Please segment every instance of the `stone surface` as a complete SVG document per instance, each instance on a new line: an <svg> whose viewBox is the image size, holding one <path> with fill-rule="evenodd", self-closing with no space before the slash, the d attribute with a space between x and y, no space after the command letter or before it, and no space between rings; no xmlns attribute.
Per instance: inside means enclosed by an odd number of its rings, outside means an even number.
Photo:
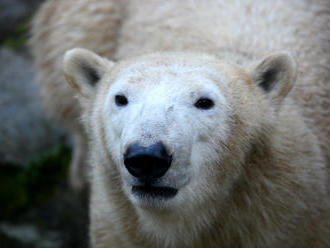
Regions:
<svg viewBox="0 0 330 248"><path fill-rule="evenodd" d="M28 11L28 6L25 1L17 0L1 0L0 3L0 23L6 23L6 25L0 25L0 41L5 37L13 32L18 24L23 21L23 20L26 16Z"/></svg>
<svg viewBox="0 0 330 248"><path fill-rule="evenodd" d="M28 19L28 17L32 15L39 5L43 0L0 0L0 42L4 40L6 37L14 34L16 28L21 24Z"/></svg>
<svg viewBox="0 0 330 248"><path fill-rule="evenodd" d="M30 61L8 49L2 48L0 51L0 138L0 163L24 164L28 159L41 153L53 146L56 142L58 137L50 123L46 118L41 106L39 93L39 89L34 82L34 76L35 74Z"/></svg>
<svg viewBox="0 0 330 248"><path fill-rule="evenodd" d="M49 152L37 161L30 162L28 166L24 168L9 166L0 166L0 247L8 248L21 247L19 248L54 247L78 247L83 248L88 247L88 202L87 191L78 193L71 190L67 183L67 174L70 157L70 149L63 144L52 152Z"/></svg>
<svg viewBox="0 0 330 248"><path fill-rule="evenodd" d="M32 225L17 225L2 223L0 226L0 231L4 236L3 240L7 239L8 240L13 240L10 242L15 242L22 247L35 247L54 248L61 247L62 245L56 232L49 232L51 231L46 232L43 230L41 230L36 227Z"/></svg>

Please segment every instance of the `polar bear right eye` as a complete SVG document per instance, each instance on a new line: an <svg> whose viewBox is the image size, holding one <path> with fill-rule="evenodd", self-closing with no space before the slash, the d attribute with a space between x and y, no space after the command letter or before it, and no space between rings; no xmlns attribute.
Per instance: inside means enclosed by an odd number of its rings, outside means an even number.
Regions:
<svg viewBox="0 0 330 248"><path fill-rule="evenodd" d="M209 109L210 109L214 106L214 102L211 99L207 98L202 98L198 99L196 103L193 105L197 108L206 110Z"/></svg>
<svg viewBox="0 0 330 248"><path fill-rule="evenodd" d="M115 102L117 106L124 106L128 104L128 98L127 100L126 96L122 95L116 95L115 98Z"/></svg>

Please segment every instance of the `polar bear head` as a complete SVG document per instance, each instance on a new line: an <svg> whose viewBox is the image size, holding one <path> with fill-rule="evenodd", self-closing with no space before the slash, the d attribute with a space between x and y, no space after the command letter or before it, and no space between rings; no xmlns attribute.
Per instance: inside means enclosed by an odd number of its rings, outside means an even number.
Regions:
<svg viewBox="0 0 330 248"><path fill-rule="evenodd" d="M281 53L269 56L249 68L243 68L220 60L212 56L192 53L157 53L115 63L84 49L74 49L67 52L64 59L64 68L66 79L75 90L83 110L83 121L90 136L92 150L103 158L101 165L92 159L93 167L104 166L114 175L120 179L120 185L111 185L124 193L134 206L142 208L170 208L174 206L200 206L215 199L225 198L233 184L240 176L244 166L244 159L251 148L261 137L271 132L272 125L276 122L278 113L283 100L292 87L295 77L295 63L289 55Z"/></svg>

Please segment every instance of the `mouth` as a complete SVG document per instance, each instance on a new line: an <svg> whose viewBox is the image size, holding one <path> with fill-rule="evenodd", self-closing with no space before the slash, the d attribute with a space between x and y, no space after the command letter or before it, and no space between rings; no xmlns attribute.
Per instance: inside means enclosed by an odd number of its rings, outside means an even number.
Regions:
<svg viewBox="0 0 330 248"><path fill-rule="evenodd" d="M132 189L132 194L139 197L140 198L151 198L164 199L168 199L172 198L177 194L178 190L174 188L170 187L163 187L145 186L133 186Z"/></svg>

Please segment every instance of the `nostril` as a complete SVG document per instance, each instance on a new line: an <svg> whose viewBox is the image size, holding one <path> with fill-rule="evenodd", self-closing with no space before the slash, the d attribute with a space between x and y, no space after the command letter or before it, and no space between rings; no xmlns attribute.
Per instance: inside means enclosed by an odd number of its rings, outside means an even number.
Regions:
<svg viewBox="0 0 330 248"><path fill-rule="evenodd" d="M144 147L137 144L131 145L124 156L124 163L129 173L135 177L142 179L153 179L162 177L166 173L170 166L172 161L172 157L167 153L165 148L162 143L157 143L148 147Z"/></svg>

